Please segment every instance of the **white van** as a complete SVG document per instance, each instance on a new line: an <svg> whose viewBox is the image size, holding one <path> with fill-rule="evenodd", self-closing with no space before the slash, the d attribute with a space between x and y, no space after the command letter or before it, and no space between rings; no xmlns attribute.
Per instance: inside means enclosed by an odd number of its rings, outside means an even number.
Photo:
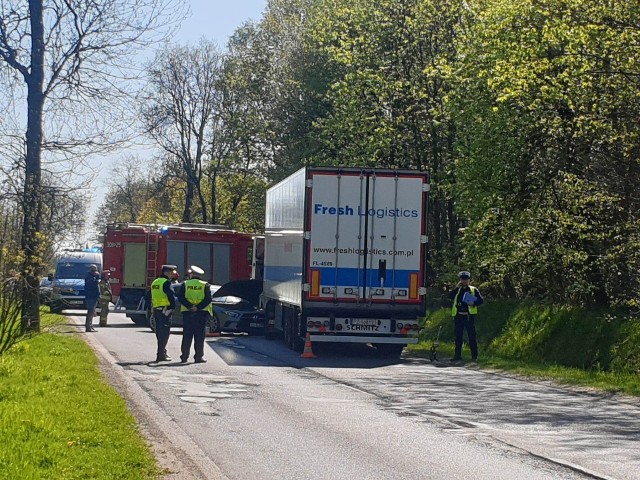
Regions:
<svg viewBox="0 0 640 480"><path fill-rule="evenodd" d="M87 309L84 293L84 280L89 270L90 265L95 264L98 268L98 272L102 272L102 253L82 251L68 251L62 253L58 258L56 262L55 272L53 276L51 285L52 289L50 303L51 312L56 313L60 313L66 309Z"/></svg>

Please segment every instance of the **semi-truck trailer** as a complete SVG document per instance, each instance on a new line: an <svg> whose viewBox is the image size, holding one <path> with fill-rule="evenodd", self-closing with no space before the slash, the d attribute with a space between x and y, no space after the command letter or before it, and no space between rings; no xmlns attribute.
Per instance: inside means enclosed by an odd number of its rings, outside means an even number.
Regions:
<svg viewBox="0 0 640 480"><path fill-rule="evenodd" d="M426 272L428 174L412 170L370 169L326 167L305 167L269 189L266 198L262 305L267 315L267 334L281 333L288 348L301 351L307 332L312 342L342 342L371 344L385 355L397 356L407 344L416 343L419 329L419 318L425 316Z"/></svg>
<svg viewBox="0 0 640 480"><path fill-rule="evenodd" d="M171 225L159 225L122 223L108 225L104 237L104 268L110 271L112 290L117 310L125 311L136 324L147 325L147 305L145 305L145 294L153 281L161 272L162 265L175 265L181 278L190 265L196 265L206 271L202 278L212 284L221 285L231 281L249 279L252 271L253 240L251 235L239 232L224 226L186 223Z"/></svg>

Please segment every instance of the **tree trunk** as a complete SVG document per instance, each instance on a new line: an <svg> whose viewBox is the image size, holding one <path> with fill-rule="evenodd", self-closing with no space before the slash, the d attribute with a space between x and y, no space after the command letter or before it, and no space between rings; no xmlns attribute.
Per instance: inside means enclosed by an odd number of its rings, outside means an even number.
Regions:
<svg viewBox="0 0 640 480"><path fill-rule="evenodd" d="M217 199L217 170L214 170L210 178L211 184L211 220L212 224L218 224Z"/></svg>
<svg viewBox="0 0 640 480"><path fill-rule="evenodd" d="M185 200L185 204L183 212L182 221L184 223L192 223L192 208L194 196L194 186L192 176L189 174L187 174L186 191Z"/></svg>
<svg viewBox="0 0 640 480"><path fill-rule="evenodd" d="M27 100L28 112L26 138L25 181L22 203L24 215L21 242L24 259L22 274L25 280L23 284L22 331L40 331L39 301L39 285L38 276L40 272L41 262L39 248L42 216L41 199L41 148L43 137L43 111L44 95L43 91L44 71L44 51L43 0L29 0L31 35L31 70L25 78L28 90Z"/></svg>
<svg viewBox="0 0 640 480"><path fill-rule="evenodd" d="M209 223L208 220L208 211L205 198L202 189L199 185L200 185L200 182L198 182L197 189L197 194L201 209L202 213L202 223L205 224Z"/></svg>

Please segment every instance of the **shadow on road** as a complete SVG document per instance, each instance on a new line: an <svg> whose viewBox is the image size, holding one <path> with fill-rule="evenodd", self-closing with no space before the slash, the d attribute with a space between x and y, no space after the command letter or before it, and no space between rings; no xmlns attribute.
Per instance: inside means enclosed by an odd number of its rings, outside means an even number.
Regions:
<svg viewBox="0 0 640 480"><path fill-rule="evenodd" d="M124 368L138 366L146 366L154 368L157 367L181 367L189 365L189 363L184 363L177 361L162 362L150 361L136 361L134 362L114 362L118 365Z"/></svg>
<svg viewBox="0 0 640 480"><path fill-rule="evenodd" d="M207 339L208 346L230 366L286 367L303 368L311 367L318 368L357 368L368 369L408 363L412 363L412 359L383 357L371 346L360 344L331 344L325 343L313 345L313 351L317 358L301 358L300 353L289 350L282 343L270 341L260 337L239 336L237 337L222 337L215 339Z"/></svg>

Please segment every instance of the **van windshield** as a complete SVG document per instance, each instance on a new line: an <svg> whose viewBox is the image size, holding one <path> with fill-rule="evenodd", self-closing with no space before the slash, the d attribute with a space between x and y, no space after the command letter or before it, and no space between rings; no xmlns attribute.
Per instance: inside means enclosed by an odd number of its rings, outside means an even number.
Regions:
<svg viewBox="0 0 640 480"><path fill-rule="evenodd" d="M54 276L59 279L84 279L87 274L89 270L90 263L62 262L57 265L56 275Z"/></svg>

